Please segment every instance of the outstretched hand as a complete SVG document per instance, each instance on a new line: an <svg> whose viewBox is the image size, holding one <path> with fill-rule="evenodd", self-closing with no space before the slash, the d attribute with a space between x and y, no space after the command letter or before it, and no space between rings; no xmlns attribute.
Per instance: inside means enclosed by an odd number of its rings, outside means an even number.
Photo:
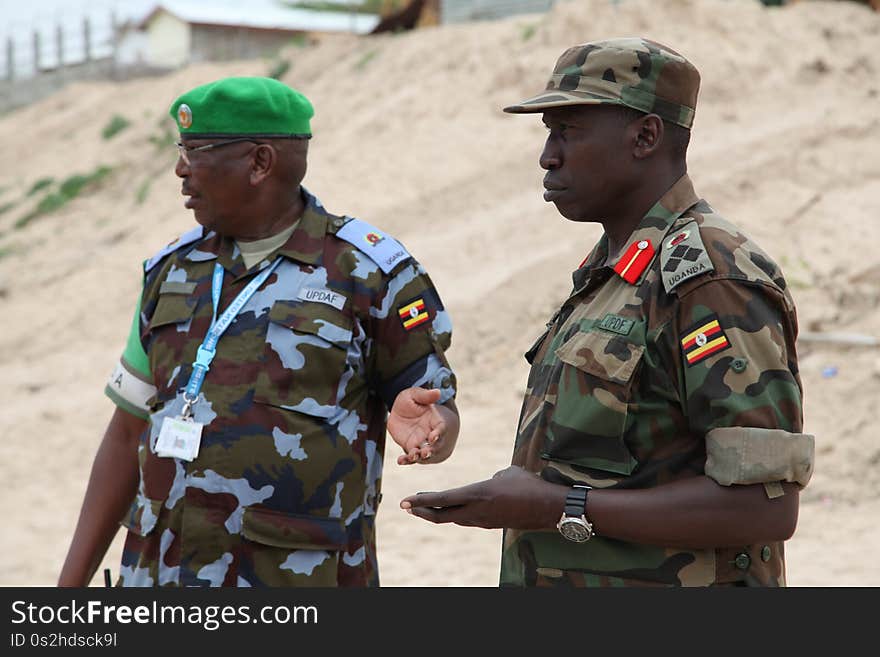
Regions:
<svg viewBox="0 0 880 657"><path fill-rule="evenodd" d="M400 502L400 507L411 514L434 523L454 523L460 525L486 528L544 529L554 527L563 509L568 487L548 482L531 472L517 466L511 466L493 475L491 479L444 491L420 493L406 497Z"/></svg>
<svg viewBox="0 0 880 657"><path fill-rule="evenodd" d="M392 438L403 450L404 454L398 457L397 464L404 465L429 459L441 445L447 430L447 424L436 405L440 398L440 390L414 387L403 390L397 395L388 418L387 429Z"/></svg>

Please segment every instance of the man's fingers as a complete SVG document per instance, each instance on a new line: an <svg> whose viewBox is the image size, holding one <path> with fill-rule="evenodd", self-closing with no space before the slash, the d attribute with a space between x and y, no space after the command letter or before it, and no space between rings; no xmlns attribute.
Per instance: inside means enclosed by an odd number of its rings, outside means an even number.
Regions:
<svg viewBox="0 0 880 657"><path fill-rule="evenodd" d="M411 514L436 524L456 523L457 508L443 509L439 509L427 507L414 507L407 511Z"/></svg>
<svg viewBox="0 0 880 657"><path fill-rule="evenodd" d="M444 506L442 500L444 497L444 493L438 492L425 492L409 496L403 499L400 504L401 508L406 509L420 507L437 507Z"/></svg>
<svg viewBox="0 0 880 657"><path fill-rule="evenodd" d="M400 506L404 509L421 507L426 508L432 508L457 507L465 504L470 501L467 492L466 487L465 487L436 492L421 492L415 495L410 495L402 500Z"/></svg>
<svg viewBox="0 0 880 657"><path fill-rule="evenodd" d="M410 388L412 400L421 405L429 405L435 403L439 400L441 394L439 389Z"/></svg>

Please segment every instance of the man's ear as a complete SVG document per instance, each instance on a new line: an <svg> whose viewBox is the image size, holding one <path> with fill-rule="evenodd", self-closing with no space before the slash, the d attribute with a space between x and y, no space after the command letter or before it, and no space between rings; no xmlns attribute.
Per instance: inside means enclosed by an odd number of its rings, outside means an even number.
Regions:
<svg viewBox="0 0 880 657"><path fill-rule="evenodd" d="M664 134L664 126L663 121L657 114L647 114L631 124L633 127L633 156L637 159L645 159L651 156L657 152L663 140Z"/></svg>
<svg viewBox="0 0 880 657"><path fill-rule="evenodd" d="M250 176L250 182L252 186L258 185L271 175L278 162L278 155L274 148L268 144L259 144L254 151L253 160Z"/></svg>

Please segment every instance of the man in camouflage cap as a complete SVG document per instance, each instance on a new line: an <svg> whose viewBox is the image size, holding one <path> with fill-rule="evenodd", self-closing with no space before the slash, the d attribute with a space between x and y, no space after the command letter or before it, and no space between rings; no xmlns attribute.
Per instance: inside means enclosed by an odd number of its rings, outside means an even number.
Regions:
<svg viewBox="0 0 880 657"><path fill-rule="evenodd" d="M455 377L444 354L451 341L451 321L424 268L391 236L359 219L331 214L303 186L313 109L306 97L275 79L227 77L184 93L170 108L182 136L175 171L199 225L145 262L143 288L127 347L105 390L117 406L95 460L83 507L59 585L87 585L121 523L128 528L118 584L134 586L378 586L375 531L386 428L402 449L398 464L441 462L452 452L458 433Z"/></svg>
<svg viewBox="0 0 880 657"><path fill-rule="evenodd" d="M569 49L560 57L545 91L505 110L514 113L541 112L549 132L541 157L546 199L571 221L601 223L605 234L573 274L573 289L526 355L531 368L511 465L488 480L451 490L407 497L400 506L429 521L505 529L500 581L505 586L785 585L783 543L796 529L799 490L811 477L814 437L802 433L802 392L795 349L796 310L779 267L750 239L697 196L686 172L686 154L699 85L699 73L685 58L665 46L645 39L629 38L586 43Z"/></svg>

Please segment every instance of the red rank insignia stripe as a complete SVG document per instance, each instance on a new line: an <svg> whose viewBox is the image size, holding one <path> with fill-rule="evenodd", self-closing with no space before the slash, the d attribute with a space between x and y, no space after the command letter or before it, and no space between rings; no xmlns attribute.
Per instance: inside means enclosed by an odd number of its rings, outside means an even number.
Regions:
<svg viewBox="0 0 880 657"><path fill-rule="evenodd" d="M687 329L681 343L684 355L689 367L704 360L710 356L730 347L730 343L720 324L718 317L713 314Z"/></svg>
<svg viewBox="0 0 880 657"><path fill-rule="evenodd" d="M404 328L408 331L430 320L423 298L419 297L398 308L398 313Z"/></svg>
<svg viewBox="0 0 880 657"><path fill-rule="evenodd" d="M650 240L640 240L632 243L614 267L614 271L630 284L634 284L639 278L653 258L655 251L654 247Z"/></svg>

